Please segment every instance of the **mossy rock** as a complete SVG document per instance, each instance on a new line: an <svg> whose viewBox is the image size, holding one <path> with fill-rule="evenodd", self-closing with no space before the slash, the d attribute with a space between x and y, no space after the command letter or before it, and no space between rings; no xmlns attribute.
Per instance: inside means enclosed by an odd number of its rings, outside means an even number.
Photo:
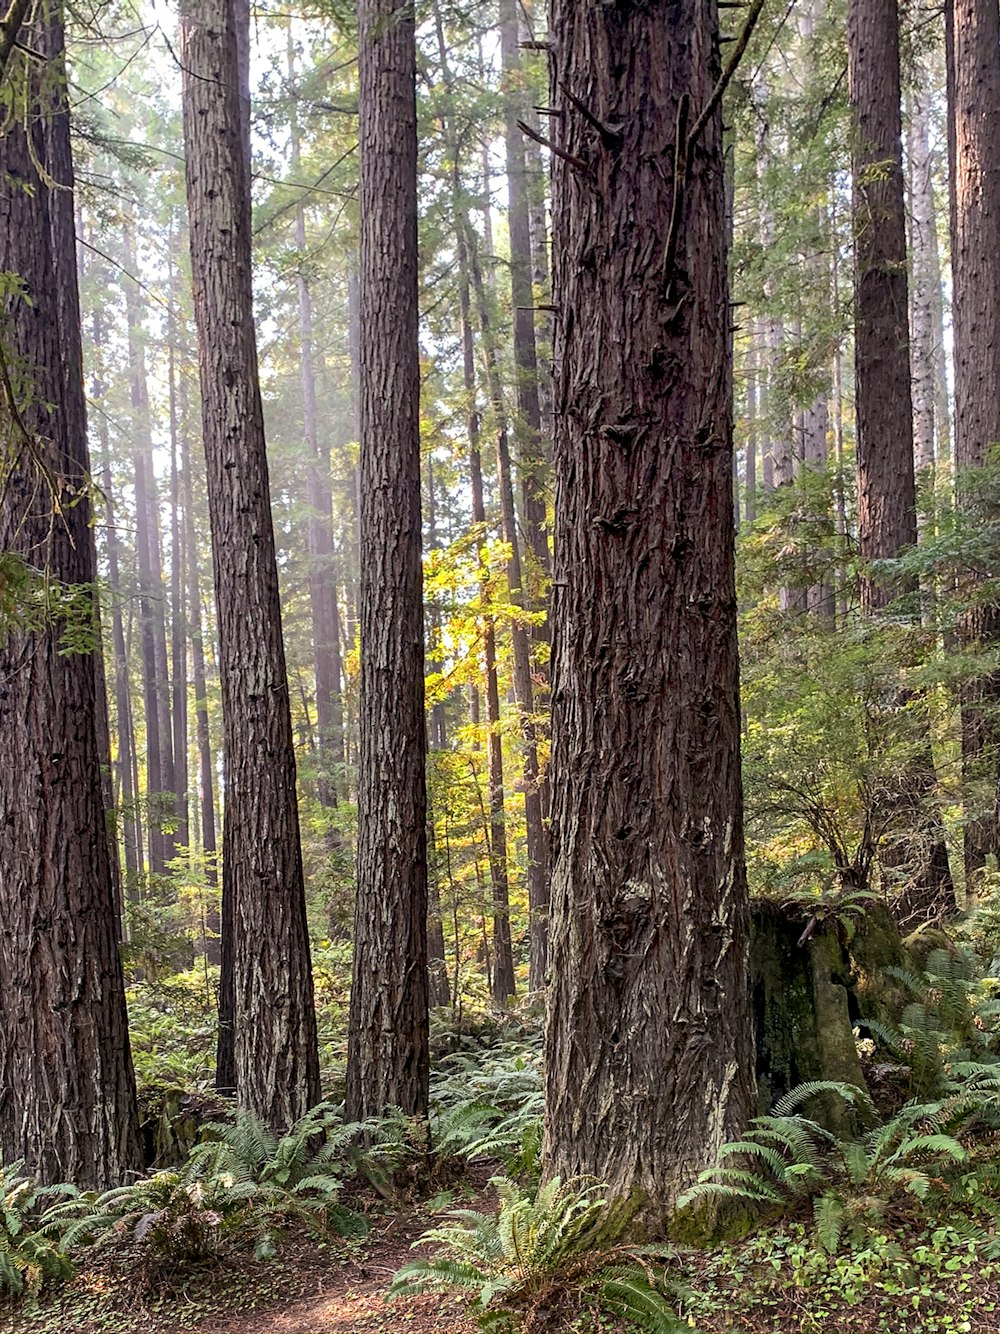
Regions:
<svg viewBox="0 0 1000 1334"><path fill-rule="evenodd" d="M139 1096L140 1128L147 1167L157 1169L182 1165L199 1139L204 1125L209 1122L229 1119L232 1113L231 1103L211 1091L187 1089L172 1085L149 1085L141 1090Z"/></svg>

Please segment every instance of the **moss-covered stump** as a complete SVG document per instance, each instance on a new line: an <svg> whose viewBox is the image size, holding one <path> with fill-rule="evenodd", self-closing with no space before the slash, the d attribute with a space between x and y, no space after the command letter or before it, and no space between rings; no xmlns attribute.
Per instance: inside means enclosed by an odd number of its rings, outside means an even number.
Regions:
<svg viewBox="0 0 1000 1334"><path fill-rule="evenodd" d="M905 945L897 921L886 904L873 901L855 927L847 947L852 968L853 990L859 1006L854 1018L878 1020L883 1023L895 1022L907 998L901 985L887 973L889 969L913 970L913 961Z"/></svg>
<svg viewBox="0 0 1000 1334"><path fill-rule="evenodd" d="M801 916L770 900L752 901L751 975L756 1033L756 1067L761 1112L769 1110L777 1100L797 1085L814 1080L833 1080L866 1087L852 1027L851 964L835 923L819 923L807 934ZM846 1109L839 1098L818 1098L804 1110L837 1131L848 1130Z"/></svg>
<svg viewBox="0 0 1000 1334"><path fill-rule="evenodd" d="M150 1085L141 1090L139 1098L140 1108L140 1126L146 1167L158 1169L177 1166L183 1163L198 1139L203 1126L208 1122L228 1119L232 1113L231 1104L213 1092L188 1090L181 1087L165 1085Z"/></svg>

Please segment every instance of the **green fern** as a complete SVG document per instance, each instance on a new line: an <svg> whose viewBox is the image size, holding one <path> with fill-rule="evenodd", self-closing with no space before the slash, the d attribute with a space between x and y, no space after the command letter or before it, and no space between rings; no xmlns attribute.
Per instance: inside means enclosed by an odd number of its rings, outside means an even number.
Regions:
<svg viewBox="0 0 1000 1334"><path fill-rule="evenodd" d="M654 1253L623 1245L622 1239L636 1213L635 1201L612 1199L600 1184L566 1183L555 1177L532 1192L504 1177L494 1178L500 1203L495 1215L469 1210L452 1210L443 1223L425 1233L417 1244L437 1243L438 1254L409 1263L396 1273L389 1295L446 1289L468 1292L472 1308L498 1329L512 1312L526 1313L547 1303L580 1300L590 1293L606 1311L628 1318L642 1328L674 1334L678 1323L668 1300L650 1272L636 1262Z"/></svg>
<svg viewBox="0 0 1000 1334"><path fill-rule="evenodd" d="M41 1186L34 1177L23 1175L25 1163L21 1158L8 1166L0 1165L0 1293L36 1295L46 1283L70 1278L74 1268L59 1237L59 1204L45 1204L47 1200L74 1198L80 1194L72 1185Z"/></svg>

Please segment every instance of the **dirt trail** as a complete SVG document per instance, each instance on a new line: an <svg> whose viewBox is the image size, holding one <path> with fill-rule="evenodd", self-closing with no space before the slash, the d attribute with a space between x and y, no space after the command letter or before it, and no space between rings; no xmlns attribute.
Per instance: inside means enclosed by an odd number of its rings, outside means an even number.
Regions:
<svg viewBox="0 0 1000 1334"><path fill-rule="evenodd" d="M345 1259L331 1268L328 1278L319 1280L320 1290L312 1296L267 1312L258 1312L242 1317L234 1311L228 1318L212 1317L196 1327L199 1334L391 1334L473 1334L477 1324L465 1314L463 1299L451 1294L425 1294L386 1302L385 1293L396 1270L420 1253L412 1251L412 1245L432 1221L424 1213L406 1212L393 1217L372 1236L363 1256Z"/></svg>

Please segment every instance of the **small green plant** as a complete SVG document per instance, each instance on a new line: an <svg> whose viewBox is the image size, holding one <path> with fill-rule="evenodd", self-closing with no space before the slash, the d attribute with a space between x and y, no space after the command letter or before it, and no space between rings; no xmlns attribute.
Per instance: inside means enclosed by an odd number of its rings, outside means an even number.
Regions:
<svg viewBox="0 0 1000 1334"><path fill-rule="evenodd" d="M372 1172L404 1150L405 1119L396 1117L361 1123L344 1123L337 1109L324 1103L307 1113L284 1135L274 1134L255 1116L241 1112L233 1123L209 1122L202 1130L209 1137L194 1147L181 1169L160 1172L103 1194L80 1197L62 1206L63 1245L104 1244L124 1240L146 1256L152 1267L199 1265L218 1252L226 1238L243 1237L253 1239L255 1259L267 1259L274 1255L277 1233L295 1224L314 1234L361 1235L368 1230L364 1216L340 1202L345 1181L363 1167Z"/></svg>
<svg viewBox="0 0 1000 1334"><path fill-rule="evenodd" d="M856 1248L882 1226L891 1210L917 1206L936 1192L947 1193L970 1154L960 1136L973 1122L996 1109L999 1081L977 1070L953 1093L937 1102L907 1104L896 1115L853 1138L839 1138L816 1121L798 1113L798 1107L819 1094L836 1094L866 1113L872 1110L866 1094L850 1086L825 1082L801 1085L776 1104L773 1115L756 1118L741 1138L721 1146L718 1164L704 1172L677 1202L681 1212L701 1203L748 1206L759 1211L786 1210L805 1200L812 1200L814 1240L826 1253L835 1254L846 1235ZM972 1203L977 1197L975 1182L965 1181L965 1200Z"/></svg>
<svg viewBox="0 0 1000 1334"><path fill-rule="evenodd" d="M78 1193L71 1185L40 1186L34 1178L23 1174L24 1159L0 1168L0 1293L36 1295L47 1282L65 1279L73 1274L73 1266L62 1245L58 1225L58 1205L43 1203L59 1197L75 1197Z"/></svg>
<svg viewBox="0 0 1000 1334"><path fill-rule="evenodd" d="M435 1080L431 1092L434 1144L440 1153L470 1159L479 1157L501 1161L506 1175L537 1179L540 1162L544 1094L538 1053L511 1046L478 1058L466 1053L456 1053L442 1061L443 1071Z"/></svg>
<svg viewBox="0 0 1000 1334"><path fill-rule="evenodd" d="M672 1333L681 1326L663 1289L646 1262L672 1254L669 1248L637 1248L623 1242L636 1211L635 1201L609 1199L605 1186L567 1182L555 1177L532 1192L503 1176L494 1179L500 1199L496 1215L467 1210L450 1211L449 1221L426 1232L417 1244L437 1243L441 1249L431 1258L414 1261L397 1272L390 1289L390 1296L436 1289L458 1289L470 1293L470 1305L485 1329L531 1328L539 1310L584 1308L588 1304L636 1323L643 1329Z"/></svg>
<svg viewBox="0 0 1000 1334"><path fill-rule="evenodd" d="M132 1245L153 1263L183 1267L202 1263L217 1252L225 1235L235 1229L244 1203L226 1179L194 1179L186 1171L164 1171L103 1193L82 1196L62 1208L63 1245L68 1248L82 1245L120 1243Z"/></svg>
<svg viewBox="0 0 1000 1334"><path fill-rule="evenodd" d="M910 1087L914 1096L924 1098L939 1095L949 1087L949 1067L957 1063L985 1064L996 1061L996 1019L1000 1012L999 981L983 974L982 965L971 950L956 947L932 949L922 972L893 968L885 969L885 975L897 982L909 999L897 1024L867 1023L872 1035L909 1069Z"/></svg>

